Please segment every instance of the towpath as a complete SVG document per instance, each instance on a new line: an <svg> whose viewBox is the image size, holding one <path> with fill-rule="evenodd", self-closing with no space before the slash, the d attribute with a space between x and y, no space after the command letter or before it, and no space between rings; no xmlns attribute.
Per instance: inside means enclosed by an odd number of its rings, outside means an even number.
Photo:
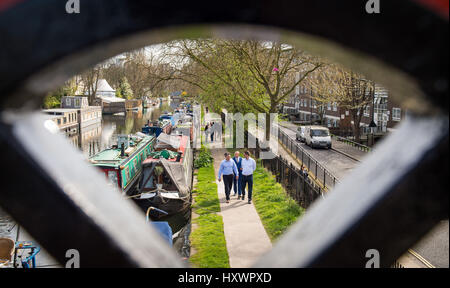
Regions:
<svg viewBox="0 0 450 288"><path fill-rule="evenodd" d="M237 196L232 196L234 192L231 192L231 200L229 204L226 203L223 181L219 183L217 180L218 170L224 154L227 150L223 148L212 148L211 151L214 158L214 166L218 191L218 195L220 203L221 213L223 218L226 243L229 256L230 266L233 268L246 268L252 266L261 256L272 248L271 242L264 228L260 218L253 204L248 204L247 200L237 200Z"/></svg>

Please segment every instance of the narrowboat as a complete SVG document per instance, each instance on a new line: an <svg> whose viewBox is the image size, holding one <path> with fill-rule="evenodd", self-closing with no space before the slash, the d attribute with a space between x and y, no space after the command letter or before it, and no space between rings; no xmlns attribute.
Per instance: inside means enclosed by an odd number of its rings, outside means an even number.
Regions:
<svg viewBox="0 0 450 288"><path fill-rule="evenodd" d="M153 135L157 138L161 133L170 134L172 129L172 125L170 120L164 119L162 121L158 121L152 122L148 121L146 125L141 129L143 133L149 135Z"/></svg>
<svg viewBox="0 0 450 288"><path fill-rule="evenodd" d="M190 144L190 140L188 136L180 136L160 134L155 147L155 151L150 154L148 158L143 161L142 166L142 172L139 180L138 193L132 198L141 209L145 211L152 206L167 212L169 216L184 211L189 208L191 199L193 154Z"/></svg>
<svg viewBox="0 0 450 288"><path fill-rule="evenodd" d="M89 158L90 163L103 171L105 175L112 185L118 188L124 194L129 195L133 193L142 171L142 163L153 150L156 140L155 136L147 135L139 132L134 135L119 135L117 144L110 148L102 151Z"/></svg>

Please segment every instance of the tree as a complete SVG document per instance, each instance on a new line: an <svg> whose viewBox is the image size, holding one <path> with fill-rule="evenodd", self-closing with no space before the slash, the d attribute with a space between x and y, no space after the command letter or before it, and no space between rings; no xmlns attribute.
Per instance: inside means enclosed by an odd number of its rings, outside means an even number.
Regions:
<svg viewBox="0 0 450 288"><path fill-rule="evenodd" d="M204 103L209 103L217 106L230 108L231 112L254 112L266 114L266 131L270 130L270 113L275 113L277 108L308 75L324 65L322 60L286 44L269 42L205 39L199 40L186 40L173 42L166 44L167 57L174 59L183 64L175 68L177 73L173 73L171 79L179 79L199 88L201 91L199 99ZM302 71L302 75L298 81L289 81L295 71ZM269 138L269 133L265 134Z"/></svg>
<svg viewBox="0 0 450 288"><path fill-rule="evenodd" d="M97 92L97 85L100 78L101 80L102 71L104 67L104 63L97 65L87 70L80 75L80 78L83 83L83 95L87 95L90 105L94 102Z"/></svg>
<svg viewBox="0 0 450 288"><path fill-rule="evenodd" d="M375 83L364 76L355 72L335 64L333 64L313 74L308 78L308 82L312 88L313 94L312 98L320 102L323 106L328 103L334 102L342 108L349 111L353 122L352 127L353 132L356 142L360 141L360 125L362 117L367 106L371 103L374 96L375 88Z"/></svg>
<svg viewBox="0 0 450 288"><path fill-rule="evenodd" d="M120 80L119 85L119 86L116 90L116 96L121 98L129 100L133 98L133 92L129 83L126 77L124 77Z"/></svg>
<svg viewBox="0 0 450 288"><path fill-rule="evenodd" d="M76 92L78 87L77 85L77 81L76 77L73 78L65 82L65 84L59 88L47 94L47 95L44 99L43 107L46 109L55 108L59 108L61 105L61 98L64 96L71 96L75 95Z"/></svg>

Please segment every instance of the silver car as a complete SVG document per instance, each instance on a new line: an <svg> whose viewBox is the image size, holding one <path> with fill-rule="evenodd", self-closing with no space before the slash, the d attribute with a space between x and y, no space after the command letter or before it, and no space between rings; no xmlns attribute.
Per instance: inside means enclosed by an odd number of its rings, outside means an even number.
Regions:
<svg viewBox="0 0 450 288"><path fill-rule="evenodd" d="M301 126L297 128L296 135L296 140L301 142L305 142L305 134L306 128L305 126Z"/></svg>

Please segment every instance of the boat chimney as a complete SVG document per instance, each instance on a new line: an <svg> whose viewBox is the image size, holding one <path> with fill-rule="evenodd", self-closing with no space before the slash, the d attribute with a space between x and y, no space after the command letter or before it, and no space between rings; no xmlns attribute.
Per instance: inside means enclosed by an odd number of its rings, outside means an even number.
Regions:
<svg viewBox="0 0 450 288"><path fill-rule="evenodd" d="M176 159L176 162L179 162L181 160L182 152L179 152Z"/></svg>
<svg viewBox="0 0 450 288"><path fill-rule="evenodd" d="M120 147L121 151L121 157L124 157L125 155L124 143L121 143L121 149Z"/></svg>

